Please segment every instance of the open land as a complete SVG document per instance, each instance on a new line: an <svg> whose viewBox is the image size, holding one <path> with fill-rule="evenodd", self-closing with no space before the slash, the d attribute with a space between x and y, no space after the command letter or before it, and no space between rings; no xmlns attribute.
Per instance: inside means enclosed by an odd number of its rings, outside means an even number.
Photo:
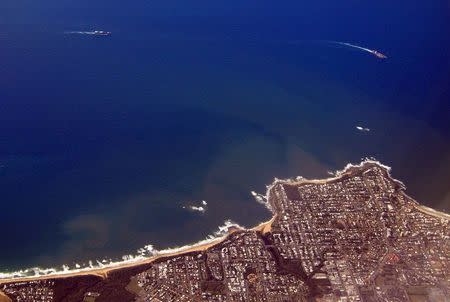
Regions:
<svg viewBox="0 0 450 302"><path fill-rule="evenodd" d="M271 220L251 229L232 229L227 236L179 251L155 256L140 261L80 272L71 272L55 275L0 280L0 300L4 297L12 301L255 301L446 301L450 291L450 216L422 206L406 194L404 185L390 176L388 168L376 162L366 161L357 166L349 166L332 178L321 180L308 180L303 178L276 180L268 187L265 200L273 213Z"/></svg>

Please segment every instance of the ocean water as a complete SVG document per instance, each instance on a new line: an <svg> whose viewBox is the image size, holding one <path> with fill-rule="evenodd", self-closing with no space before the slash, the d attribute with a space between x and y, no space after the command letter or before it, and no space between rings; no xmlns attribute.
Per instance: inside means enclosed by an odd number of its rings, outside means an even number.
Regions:
<svg viewBox="0 0 450 302"><path fill-rule="evenodd" d="M0 204L2 208L0 262L0 272L37 265L50 266L128 254L149 243L163 249L204 239L227 219L250 226L271 217L266 208L255 202L249 191L263 192L274 177L327 177L327 172L342 168L349 162L358 163L362 158L373 157L393 168L393 176L405 182L412 197L429 206L450 212L449 72L448 11L443 3L412 3L407 6L381 2L373 4L347 3L310 4L287 1L283 6L266 1L230 1L217 3L185 1L138 1L128 5L120 1L78 2L59 1L27 2L7 1L0 4ZM381 51L389 57L382 61L367 53L336 45L326 41L342 41ZM113 32L109 37L69 34L65 31L107 30ZM208 201L205 214L185 209L203 201ZM360 132L355 126L371 129Z"/></svg>

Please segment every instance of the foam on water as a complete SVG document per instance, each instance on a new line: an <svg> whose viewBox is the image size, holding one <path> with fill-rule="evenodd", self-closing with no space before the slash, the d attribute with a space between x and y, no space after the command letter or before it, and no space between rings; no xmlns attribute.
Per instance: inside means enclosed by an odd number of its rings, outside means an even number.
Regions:
<svg viewBox="0 0 450 302"><path fill-rule="evenodd" d="M181 208L186 209L192 211L203 213L205 213L207 209L207 202L204 200L202 200L199 204L201 205L190 205L184 206Z"/></svg>

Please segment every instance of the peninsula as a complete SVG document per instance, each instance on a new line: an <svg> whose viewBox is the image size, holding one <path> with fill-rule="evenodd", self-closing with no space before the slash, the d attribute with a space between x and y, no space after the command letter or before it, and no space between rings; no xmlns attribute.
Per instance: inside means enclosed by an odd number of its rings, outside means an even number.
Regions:
<svg viewBox="0 0 450 302"><path fill-rule="evenodd" d="M100 268L65 272L33 277L14 276L0 279L0 302L13 301L122 301L264 301L446 301L450 290L450 216L422 206L406 194L404 184L390 177L389 168L377 162L367 160L358 165L349 165L330 179L310 180L299 177L285 180L276 180L269 186L265 195L256 195L257 199L265 204L274 214L271 220L251 229L232 228L226 236L184 249L147 258Z"/></svg>

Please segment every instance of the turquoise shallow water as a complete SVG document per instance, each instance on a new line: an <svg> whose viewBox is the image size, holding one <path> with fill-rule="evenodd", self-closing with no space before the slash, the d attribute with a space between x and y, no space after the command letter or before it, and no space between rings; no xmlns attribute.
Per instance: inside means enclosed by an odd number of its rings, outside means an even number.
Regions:
<svg viewBox="0 0 450 302"><path fill-rule="evenodd" d="M400 20L397 27L390 31L372 16L364 34L356 29L368 20L355 18L353 26L338 23L338 11L325 25L317 18L292 18L251 16L217 17L149 17L136 7L130 7L130 17L122 16L114 3L105 17L95 8L83 17L81 5L61 16L20 11L11 4L10 11L18 15L16 19L4 18L1 37L0 96L0 186L3 215L0 226L4 231L2 241L9 247L0 250L0 271L40 264L46 266L124 255L152 242L159 249L204 239L228 218L248 227L269 218L270 214L252 199L250 190L262 192L274 177L326 177L329 170L341 169L349 162L359 162L362 157L374 157L393 168L393 176L405 181L411 195L429 206L449 211L448 179L450 175L448 118L445 113L448 88L445 84L448 53L435 30L444 23L436 8L429 8L435 15L435 21L425 20L419 31L412 18L398 19L395 11L384 16L385 20ZM317 41L328 39L350 41L381 50L390 56L384 61L351 49L330 47ZM112 37L64 36L66 30L89 30L93 28L113 31ZM202 200L209 201L205 214L187 211L183 206L197 204ZM405 32L413 29L417 36L414 41L405 38ZM368 127L370 132L360 132L355 126ZM424 16L414 10L415 17Z"/></svg>

